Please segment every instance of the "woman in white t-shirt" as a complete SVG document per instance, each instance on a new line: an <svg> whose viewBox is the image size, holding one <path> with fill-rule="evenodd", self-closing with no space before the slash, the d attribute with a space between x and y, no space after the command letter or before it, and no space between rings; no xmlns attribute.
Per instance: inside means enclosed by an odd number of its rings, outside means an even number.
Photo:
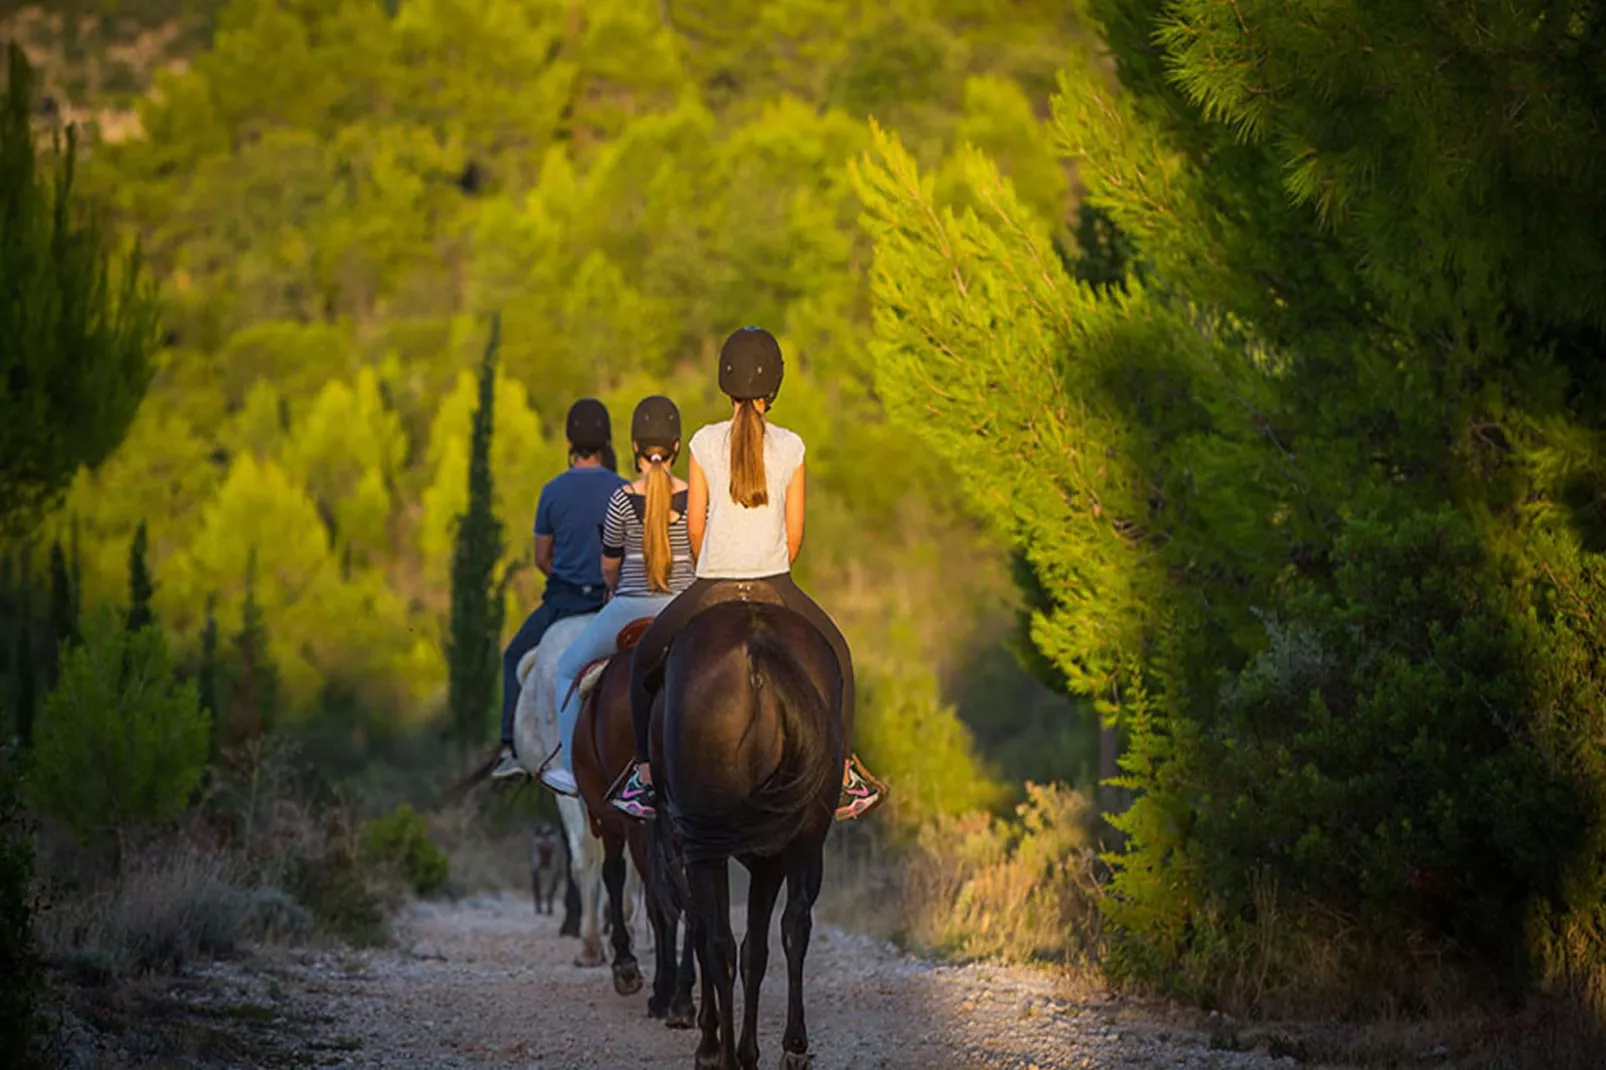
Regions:
<svg viewBox="0 0 1606 1070"><path fill-rule="evenodd" d="M636 739L636 766L611 803L630 817L651 817L656 803L647 756L653 680L661 668L670 639L697 611L705 593L716 581L736 579L765 582L792 609L812 622L835 649L841 670L844 737L851 741L856 695L851 655L840 629L818 605L796 586L789 572L803 539L805 482L803 441L795 433L767 422L765 416L778 391L783 373L782 353L773 335L753 326L735 332L721 348L719 386L733 400L733 419L701 428L690 441L687 518L691 548L696 557L696 581L664 609L638 643L632 659L631 697ZM845 761L843 785L836 816L842 821L863 815L881 801L885 789L868 776L854 756Z"/></svg>

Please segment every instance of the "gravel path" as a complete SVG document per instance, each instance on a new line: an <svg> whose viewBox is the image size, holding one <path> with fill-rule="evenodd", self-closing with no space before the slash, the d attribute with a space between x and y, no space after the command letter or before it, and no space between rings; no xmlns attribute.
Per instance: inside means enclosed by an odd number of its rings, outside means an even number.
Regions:
<svg viewBox="0 0 1606 1070"><path fill-rule="evenodd" d="M249 968L219 963L211 979L219 1000L264 999L297 1027L296 1064L437 1068L508 1066L577 1070L597 1068L691 1066L696 1033L670 1030L645 1016L646 992L625 999L613 994L607 970L572 966L578 942L557 935L558 919L534 916L528 900L506 896L414 905L398 922L399 947L374 951L284 951L266 955ZM815 1068L942 1068L1165 1068L1266 1070L1299 1065L1291 1058L1210 1049L1207 1036L1158 1010L1103 997L1072 999L1049 972L979 966L942 966L904 955L885 943L817 924L809 952L807 1005ZM772 951L760 1022L761 1065L778 1065L785 1004L785 971L778 933L772 933ZM650 978L651 946L638 952Z"/></svg>

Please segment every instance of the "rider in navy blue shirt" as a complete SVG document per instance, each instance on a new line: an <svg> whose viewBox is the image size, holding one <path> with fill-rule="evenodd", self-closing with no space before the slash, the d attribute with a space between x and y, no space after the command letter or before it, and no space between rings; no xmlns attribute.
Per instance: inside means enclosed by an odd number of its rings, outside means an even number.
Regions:
<svg viewBox="0 0 1606 1070"><path fill-rule="evenodd" d="M515 758L513 731L515 711L520 688L516 667L525 654L537 646L550 626L563 618L594 612L607 600L601 569L601 528L613 491L628 482L615 472L609 415L601 402L590 398L577 401L566 418L571 467L542 487L534 525L536 565L547 577L542 604L530 614L503 654L502 750L492 776L502 778L527 772Z"/></svg>

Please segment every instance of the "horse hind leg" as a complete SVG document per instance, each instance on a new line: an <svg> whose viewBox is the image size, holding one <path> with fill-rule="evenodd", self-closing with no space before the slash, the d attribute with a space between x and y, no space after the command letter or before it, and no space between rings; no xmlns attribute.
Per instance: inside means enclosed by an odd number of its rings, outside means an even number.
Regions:
<svg viewBox="0 0 1606 1070"><path fill-rule="evenodd" d="M679 968L673 980L674 990L666 1025L671 1028L690 1028L696 1020L698 1009L693 996L693 988L696 982L698 963L698 932L693 914L687 910L681 920L684 934L684 946L680 959ZM669 947L672 963L675 946L673 925Z"/></svg>
<svg viewBox="0 0 1606 1070"><path fill-rule="evenodd" d="M728 862L704 863L691 867L691 888L697 920L703 977L703 1004L699 1017L703 1035L696 1054L696 1067L700 1070L738 1070L734 1040L734 983L736 947L730 924Z"/></svg>
<svg viewBox="0 0 1606 1070"><path fill-rule="evenodd" d="M749 866L751 877L746 931L741 943L740 969L743 986L743 1026L736 1057L742 1070L756 1070L759 1062L757 1027L760 993L768 962L769 947L768 943L769 929L773 909L786 875L782 861L776 858L754 860Z"/></svg>
<svg viewBox="0 0 1606 1070"><path fill-rule="evenodd" d="M607 892L611 941L614 952L612 971L615 992L621 996L630 996L640 991L644 982L631 946L631 934L625 921L627 864L623 853L624 837L617 833L605 834L604 844L607 855L602 865L602 879Z"/></svg>
<svg viewBox="0 0 1606 1070"><path fill-rule="evenodd" d="M797 853L787 855L787 902L782 919L782 934L788 969L788 1018L783 1040L782 1070L805 1070L811 1061L804 1010L804 964L812 927L812 907L820 891L823 875L823 841L794 849Z"/></svg>

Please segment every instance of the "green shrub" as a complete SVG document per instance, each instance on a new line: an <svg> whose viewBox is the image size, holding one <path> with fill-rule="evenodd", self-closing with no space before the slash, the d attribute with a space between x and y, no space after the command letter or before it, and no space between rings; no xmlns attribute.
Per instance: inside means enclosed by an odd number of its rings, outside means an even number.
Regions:
<svg viewBox="0 0 1606 1070"><path fill-rule="evenodd" d="M1428 997L1419 963L1394 951L1378 954L1390 941L1340 938L1345 928L1392 934L1393 943L1456 948L1445 960L1467 986L1507 985L1518 991L1555 957L1541 937L1519 938L1526 926L1557 932L1566 921L1598 923L1602 880L1588 822L1601 784L1580 730L1601 711L1585 675L1560 673L1569 640L1551 598L1482 546L1471 523L1452 508L1351 522L1335 546L1333 578L1292 583L1277 617L1268 617L1266 648L1224 687L1215 723L1180 735L1144 719L1132 760L1140 764L1154 745L1169 746L1167 773L1148 777L1149 797L1121 822L1138 833L1133 855L1117 858L1112 915L1136 940L1117 945L1116 975L1153 982L1164 970L1195 999L1206 995L1263 1004L1273 990L1292 999L1294 982L1322 1006L1417 1010ZM1273 917L1306 916L1303 938L1323 930L1331 969L1315 970L1310 941L1268 932ZM1575 595L1606 606L1606 588L1572 584ZM1255 989L1244 988L1246 953L1261 964ZM1161 832L1163 808L1190 817ZM1170 880L1154 880L1168 851Z"/></svg>
<svg viewBox="0 0 1606 1070"><path fill-rule="evenodd" d="M60 681L46 700L36 735L32 792L41 809L64 820L79 838L88 840L170 820L184 809L203 772L208 746L207 716L200 708L193 683L176 681L163 632L153 625L128 634L115 611L105 607L88 621L82 645L65 652Z"/></svg>
<svg viewBox="0 0 1606 1070"><path fill-rule="evenodd" d="M442 890L449 876L449 859L431 839L426 821L408 804L403 804L389 815L364 822L359 831L363 861L397 874L416 895L427 896Z"/></svg>
<svg viewBox="0 0 1606 1070"><path fill-rule="evenodd" d="M335 844L316 855L294 858L286 865L285 888L309 910L323 930L359 946L380 946L386 942L384 906L353 854L342 845Z"/></svg>

